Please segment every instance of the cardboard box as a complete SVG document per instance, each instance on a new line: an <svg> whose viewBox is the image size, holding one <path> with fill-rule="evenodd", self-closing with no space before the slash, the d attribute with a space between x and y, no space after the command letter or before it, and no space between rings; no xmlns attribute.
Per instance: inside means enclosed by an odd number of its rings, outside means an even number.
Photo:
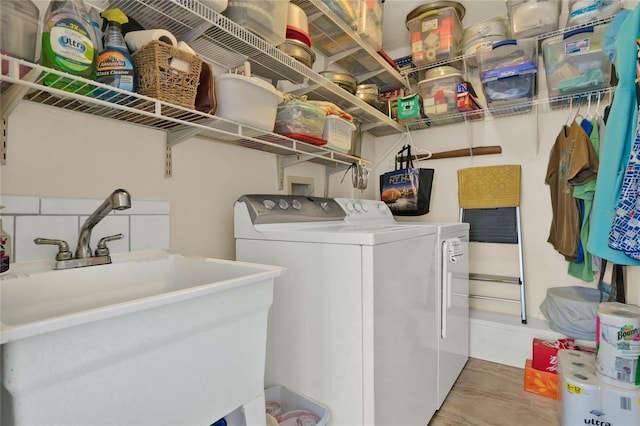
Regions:
<svg viewBox="0 0 640 426"><path fill-rule="evenodd" d="M532 367L532 360L527 359L524 371L524 387L525 391L531 392L542 396L554 399L559 399L559 390L560 378L556 373L537 370Z"/></svg>
<svg viewBox="0 0 640 426"><path fill-rule="evenodd" d="M477 119L482 119L484 116L484 112L477 102L477 97L470 83L464 82L457 85L456 92L457 92L456 96L457 108L460 112L474 112L467 115L467 118L474 120Z"/></svg>
<svg viewBox="0 0 640 426"><path fill-rule="evenodd" d="M577 349L573 339L560 339L554 342L533 338L533 352L532 367L537 370L549 372L557 375L557 354L559 349Z"/></svg>
<svg viewBox="0 0 640 426"><path fill-rule="evenodd" d="M407 96L398 99L398 119L403 120L411 118L421 118L423 114L422 113L422 101L420 95L416 94L414 95Z"/></svg>

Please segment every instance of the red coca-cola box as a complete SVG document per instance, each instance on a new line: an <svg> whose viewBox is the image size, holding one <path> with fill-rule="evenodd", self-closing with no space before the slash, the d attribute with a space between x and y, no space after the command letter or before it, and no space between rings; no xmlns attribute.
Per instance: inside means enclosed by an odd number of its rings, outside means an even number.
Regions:
<svg viewBox="0 0 640 426"><path fill-rule="evenodd" d="M570 338L564 339L559 339L554 342L544 340L537 338L533 338L533 348L532 367L537 370L557 374L557 354L559 349L577 349L574 340Z"/></svg>

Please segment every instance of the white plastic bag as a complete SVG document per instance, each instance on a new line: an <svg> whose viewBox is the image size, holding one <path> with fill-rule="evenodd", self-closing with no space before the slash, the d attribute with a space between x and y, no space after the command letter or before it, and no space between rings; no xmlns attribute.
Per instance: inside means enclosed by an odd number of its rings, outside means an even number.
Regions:
<svg viewBox="0 0 640 426"><path fill-rule="evenodd" d="M596 323L597 313L601 295L599 289L579 286L571 286L567 287L560 287L548 288L545 300L539 305L542 312L549 322L551 329L572 338L594 341L596 337ZM606 293L604 296L606 301Z"/></svg>

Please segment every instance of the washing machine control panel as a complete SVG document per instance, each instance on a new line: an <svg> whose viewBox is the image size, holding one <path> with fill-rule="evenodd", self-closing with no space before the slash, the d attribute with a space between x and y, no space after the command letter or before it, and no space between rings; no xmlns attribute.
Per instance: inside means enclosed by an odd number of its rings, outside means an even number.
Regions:
<svg viewBox="0 0 640 426"><path fill-rule="evenodd" d="M271 195L259 194L252 195L244 195L238 199L237 203L243 203L249 212L253 224L276 223L313 222L336 221L344 221L346 214L344 210L335 200L328 198L301 196L283 195L275 194Z"/></svg>

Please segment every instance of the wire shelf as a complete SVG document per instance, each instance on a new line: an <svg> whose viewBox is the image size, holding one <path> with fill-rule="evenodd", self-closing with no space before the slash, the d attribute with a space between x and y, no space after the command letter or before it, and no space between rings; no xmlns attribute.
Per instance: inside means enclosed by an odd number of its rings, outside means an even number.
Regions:
<svg viewBox="0 0 640 426"><path fill-rule="evenodd" d="M472 53L438 61L418 66L412 66L411 68L403 69L400 74L405 78L409 78L413 74L433 68L447 65L456 67L462 69L463 66L469 66L475 62L471 61L468 59L475 58L475 53ZM540 42L546 39L566 33L577 29L608 24L614 19L615 15L614 15L584 24L577 25L550 32L533 37L536 41Z"/></svg>
<svg viewBox="0 0 640 426"><path fill-rule="evenodd" d="M587 102L594 102L601 101L615 92L615 87L610 87L606 88L542 99L537 99L514 104L492 107L474 111L446 114L441 115L428 118L414 118L403 121L408 127L412 131L425 129L436 126L468 122L472 123L481 121L526 114L531 112L542 113L552 112L559 109L565 109L579 105L583 105Z"/></svg>
<svg viewBox="0 0 640 426"><path fill-rule="evenodd" d="M321 0L292 0L293 4L300 6L309 18L309 30L312 41L312 46L328 58L336 57L335 62L355 77L359 83L364 82L377 84L381 91L407 86L407 81L396 68L388 62L356 32L339 17Z"/></svg>
<svg viewBox="0 0 640 426"><path fill-rule="evenodd" d="M0 80L3 102L3 116L8 116L7 106L17 98L70 111L107 118L152 128L176 134L186 130L191 131L190 136L199 136L214 140L281 155L304 155L307 160L328 165L370 164L370 161L302 142L280 135L237 123L226 119L175 105L135 93L129 92L1 54L0 59L9 70L9 75L0 75ZM31 70L24 76L25 70ZM29 76L35 76L32 80Z"/></svg>
<svg viewBox="0 0 640 426"><path fill-rule="evenodd" d="M236 68L246 61L251 63L252 73L273 81L286 80L298 84L304 84L307 88L305 92L309 99L323 100L335 103L360 120L366 127L368 132L376 136L401 133L403 129L393 120L381 112L341 88L262 39L224 16L194 0L110 0L111 6L119 8L144 26L151 28L160 26L175 31L176 38L188 41L190 46L206 61L228 69ZM318 7L324 6L319 0L313 0Z"/></svg>

